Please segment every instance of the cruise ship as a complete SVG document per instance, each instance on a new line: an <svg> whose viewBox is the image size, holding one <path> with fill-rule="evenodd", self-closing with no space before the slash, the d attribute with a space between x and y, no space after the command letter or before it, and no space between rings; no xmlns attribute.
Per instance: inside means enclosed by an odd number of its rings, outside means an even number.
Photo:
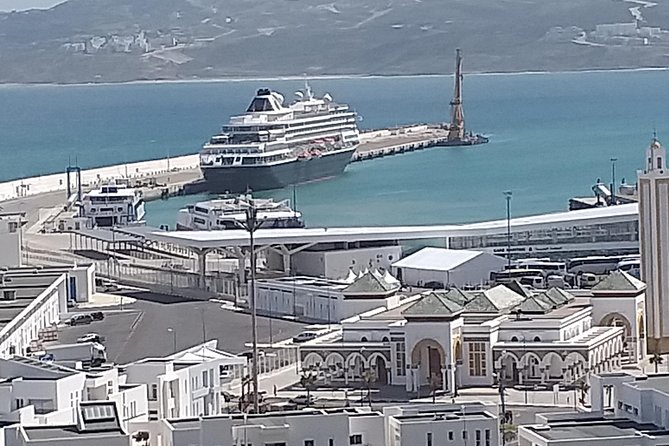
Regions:
<svg viewBox="0 0 669 446"><path fill-rule="evenodd" d="M176 224L177 230L215 230L240 229L240 223L246 221L246 211L248 203L243 196L234 198L225 198L199 202L179 210ZM254 199L254 204L257 210L257 217L260 222L260 228L264 229L275 228L304 228L304 223L300 212L291 209L289 200L284 200L276 202L271 199Z"/></svg>
<svg viewBox="0 0 669 446"><path fill-rule="evenodd" d="M305 83L305 89L296 93L296 100L286 106L280 93L266 89L259 90L244 114L232 117L219 134L215 135L204 146L200 154L200 164L207 190L216 193L234 193L281 188L291 185L337 176L344 171L359 143L359 136L356 113L347 105L334 102L330 95L326 94L319 98L315 97L309 85Z"/></svg>

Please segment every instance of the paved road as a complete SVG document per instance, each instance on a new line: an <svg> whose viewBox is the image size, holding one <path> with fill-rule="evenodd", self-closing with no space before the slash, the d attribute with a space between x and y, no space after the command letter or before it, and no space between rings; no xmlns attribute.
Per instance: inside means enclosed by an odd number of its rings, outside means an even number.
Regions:
<svg viewBox="0 0 669 446"><path fill-rule="evenodd" d="M201 343L205 337L208 340L217 339L219 349L235 353L250 349L244 345L251 340L251 318L248 314L222 309L219 303L204 301L195 301L151 293L134 293L133 297L138 299L135 303L128 305L121 312L119 306L99 309L105 312L105 320L84 326L62 328L59 339L61 343L76 342L77 338L87 333L94 332L106 337L106 343L109 361L123 364L147 357L161 357L174 352L174 336L166 328L171 327L176 333L176 346L179 350ZM293 336L303 330L305 324L279 319L272 319L272 332L274 341L282 340ZM269 341L269 318L258 317L258 335L260 343Z"/></svg>

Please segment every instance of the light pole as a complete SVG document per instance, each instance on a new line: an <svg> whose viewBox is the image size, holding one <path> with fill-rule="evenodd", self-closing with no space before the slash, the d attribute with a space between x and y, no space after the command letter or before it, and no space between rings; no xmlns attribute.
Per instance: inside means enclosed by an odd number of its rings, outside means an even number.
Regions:
<svg viewBox="0 0 669 446"><path fill-rule="evenodd" d="M612 175L611 200L611 204L613 205L617 204L616 193L615 169L617 158L614 157L610 158L612 169Z"/></svg>
<svg viewBox="0 0 669 446"><path fill-rule="evenodd" d="M465 410L466 412L466 407L465 405L461 405L462 416L463 422L463 438L464 446L467 446L468 434L466 426L466 415Z"/></svg>
<svg viewBox="0 0 669 446"><path fill-rule="evenodd" d="M261 226L262 222L257 219L257 209L251 194L246 194L247 206L245 210L246 218L245 222L240 222L239 225L249 233L250 267L250 296L252 327L252 366L253 402L254 412L259 414L258 385L258 359L257 336L256 294L255 284L256 270L256 259L254 237L255 231Z"/></svg>
<svg viewBox="0 0 669 446"><path fill-rule="evenodd" d="M503 195L504 194L506 202L507 227L507 269L511 268L511 236L510 215L510 203L512 196L512 191L504 191Z"/></svg>
<svg viewBox="0 0 669 446"><path fill-rule="evenodd" d="M177 351L177 334L175 329L171 327L168 327L167 330L168 332L172 333L173 339L173 350L175 354Z"/></svg>

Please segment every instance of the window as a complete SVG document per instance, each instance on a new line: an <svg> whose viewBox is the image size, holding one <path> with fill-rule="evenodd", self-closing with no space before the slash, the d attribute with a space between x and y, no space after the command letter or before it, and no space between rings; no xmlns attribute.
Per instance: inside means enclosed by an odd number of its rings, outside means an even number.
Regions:
<svg viewBox="0 0 669 446"><path fill-rule="evenodd" d="M329 438L328 442L328 446L334 446L334 440L333 438Z"/></svg>
<svg viewBox="0 0 669 446"><path fill-rule="evenodd" d="M491 433L490 429L486 429L485 432L485 446L491 446Z"/></svg>
<svg viewBox="0 0 669 446"><path fill-rule="evenodd" d="M432 444L433 437L432 439L432 433L430 432L429 431L426 435L426 446L432 446L433 442Z"/></svg>
<svg viewBox="0 0 669 446"><path fill-rule="evenodd" d="M404 341L396 343L396 376L405 376L406 372L406 351L405 353L406 347Z"/></svg>
<svg viewBox="0 0 669 446"><path fill-rule="evenodd" d="M349 444L352 445L361 445L362 443L362 435L360 434L354 434L356 435L351 435L349 438Z"/></svg>
<svg viewBox="0 0 669 446"><path fill-rule="evenodd" d="M203 386L206 386L208 381L208 374L207 370L203 370L205 371L202 371L202 380Z"/></svg>
<svg viewBox="0 0 669 446"><path fill-rule="evenodd" d="M462 437L465 441L468 437L468 435L466 430L463 430L462 433Z"/></svg>
<svg viewBox="0 0 669 446"><path fill-rule="evenodd" d="M448 439L449 441L453 441L454 437L453 431L449 431L448 434Z"/></svg>
<svg viewBox="0 0 669 446"><path fill-rule="evenodd" d="M486 355L486 346L485 342L469 342L469 372L470 376L487 376Z"/></svg>
<svg viewBox="0 0 669 446"><path fill-rule="evenodd" d="M157 384L151 384L151 392L149 398L149 400L153 401L157 400Z"/></svg>
<svg viewBox="0 0 669 446"><path fill-rule="evenodd" d="M314 440L304 440L304 446L314 446Z"/></svg>
<svg viewBox="0 0 669 446"><path fill-rule="evenodd" d="M475 446L482 446L481 443L482 438L481 434L481 430L478 430L478 428L475 432Z"/></svg>
<svg viewBox="0 0 669 446"><path fill-rule="evenodd" d="M541 342L541 340L539 336L535 336L533 340L535 341L533 342Z"/></svg>

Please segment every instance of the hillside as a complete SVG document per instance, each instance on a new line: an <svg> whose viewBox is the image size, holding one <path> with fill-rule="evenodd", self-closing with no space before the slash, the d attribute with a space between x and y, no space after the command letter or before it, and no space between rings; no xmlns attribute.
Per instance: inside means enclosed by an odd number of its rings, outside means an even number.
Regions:
<svg viewBox="0 0 669 446"><path fill-rule="evenodd" d="M613 0L422 0L137 0L70 0L51 9L0 14L0 82L110 82L149 79L196 79L241 76L446 73L452 70L454 48L461 47L465 54L467 71L575 70L666 66L669 40L669 4Z"/></svg>

